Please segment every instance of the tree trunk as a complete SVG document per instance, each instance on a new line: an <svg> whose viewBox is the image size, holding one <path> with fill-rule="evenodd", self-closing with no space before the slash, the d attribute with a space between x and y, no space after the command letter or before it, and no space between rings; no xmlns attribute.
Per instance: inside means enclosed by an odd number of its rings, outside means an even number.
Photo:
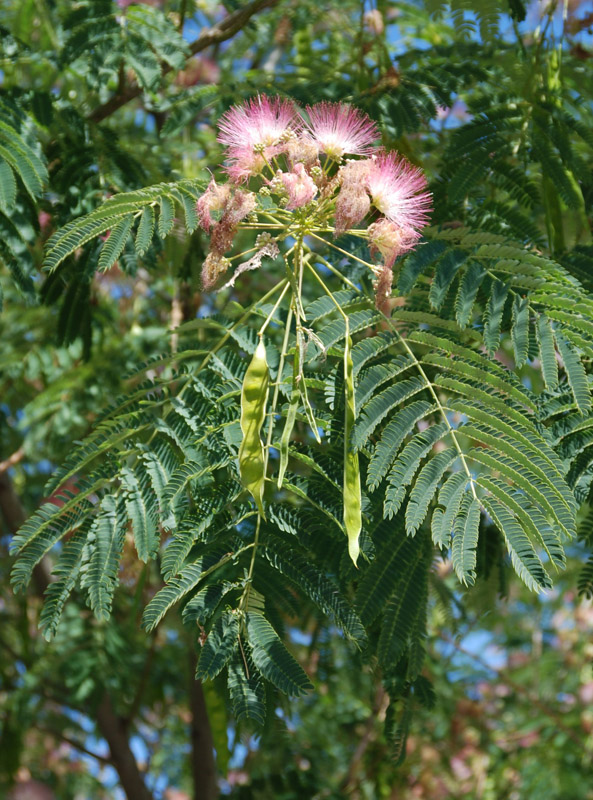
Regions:
<svg viewBox="0 0 593 800"><path fill-rule="evenodd" d="M129 800L152 800L152 796L146 786L130 747L126 729L125 721L117 716L113 708L109 695L105 693L102 700L97 709L96 717L99 730L109 745L111 760L118 773L121 785L126 795Z"/></svg>
<svg viewBox="0 0 593 800"><path fill-rule="evenodd" d="M192 756L192 768L194 788L194 800L215 800L219 796L216 777L216 767L214 757L214 745L202 685L200 681L194 679L196 663L195 656L191 652L190 659L190 682L189 691L190 707L192 715L191 732Z"/></svg>

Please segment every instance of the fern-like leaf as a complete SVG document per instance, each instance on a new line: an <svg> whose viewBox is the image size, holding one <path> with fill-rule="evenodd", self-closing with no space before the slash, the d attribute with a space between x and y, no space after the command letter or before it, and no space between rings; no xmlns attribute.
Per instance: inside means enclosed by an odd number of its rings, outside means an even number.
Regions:
<svg viewBox="0 0 593 800"><path fill-rule="evenodd" d="M261 613L251 611L246 614L246 627L251 655L254 664L262 675L284 693L290 695L299 695L312 688L312 684L304 671L285 647L275 630Z"/></svg>
<svg viewBox="0 0 593 800"><path fill-rule="evenodd" d="M239 645L239 619L236 613L227 610L216 621L212 629L209 633L202 647L196 670L196 679L201 680L212 679L218 675L232 657Z"/></svg>

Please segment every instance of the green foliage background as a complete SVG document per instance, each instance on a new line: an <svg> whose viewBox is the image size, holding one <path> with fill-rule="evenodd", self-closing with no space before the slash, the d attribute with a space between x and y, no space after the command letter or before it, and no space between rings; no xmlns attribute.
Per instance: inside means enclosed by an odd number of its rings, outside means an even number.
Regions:
<svg viewBox="0 0 593 800"><path fill-rule="evenodd" d="M197 744L196 730L213 735L219 789L236 798L516 797L589 798L592 684L587 639L593 581L591 357L593 342L591 15L586 6L419 2L409 4L299 1L118 3L107 0L8 0L0 10L0 284L2 291L0 374L0 506L2 522L1 792L49 789L55 797L215 797L210 743ZM266 489L264 521L238 479L240 392L260 327L274 307L270 290L284 275L279 260L240 277L235 288L205 295L198 279L209 241L198 228L194 203L222 161L214 124L226 108L259 92L284 95L303 105L329 99L354 103L379 123L383 142L426 170L435 209L422 246L398 263L390 318L373 307L367 249L352 236L339 242L344 252L314 249L317 269L329 258L355 288L324 272L332 297L307 282L302 298L312 331L304 377L323 444L314 443L305 402L299 403L284 490ZM348 558L343 527L344 352L348 332L334 302L348 315L358 411L349 446L358 452L364 477L362 554L357 571ZM264 337L272 380L278 387L276 443L290 407L295 342L286 308L279 307ZM275 478L279 462L272 448L269 473ZM246 233L236 252L251 246Z"/></svg>

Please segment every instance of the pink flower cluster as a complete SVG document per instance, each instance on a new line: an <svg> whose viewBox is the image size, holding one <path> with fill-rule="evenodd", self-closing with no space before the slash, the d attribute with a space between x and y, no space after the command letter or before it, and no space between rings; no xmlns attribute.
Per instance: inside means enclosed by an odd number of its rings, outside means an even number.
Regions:
<svg viewBox="0 0 593 800"><path fill-rule="evenodd" d="M366 229L354 233L368 239L371 255L382 257L383 265L375 269L377 290L384 294L391 292L391 271L396 258L416 244L431 208L431 198L422 172L394 152L386 152L375 145L379 130L366 114L346 104L323 102L300 111L289 100L258 96L231 109L220 119L218 140L225 148L228 183L220 185L213 180L197 204L201 226L211 234L211 247L203 275L205 287L210 287L229 264L223 255L229 250L239 224L250 214L255 226L258 206L257 194L276 196L284 219L287 212L299 212L303 232L333 229L336 236L351 230L367 218Z"/></svg>

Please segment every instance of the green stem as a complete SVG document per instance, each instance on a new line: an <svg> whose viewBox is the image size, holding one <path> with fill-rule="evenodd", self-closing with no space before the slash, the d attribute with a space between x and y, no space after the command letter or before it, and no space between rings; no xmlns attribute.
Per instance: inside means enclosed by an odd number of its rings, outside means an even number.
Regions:
<svg viewBox="0 0 593 800"><path fill-rule="evenodd" d="M374 274L378 269L377 265L368 262L343 249L312 232L311 231L309 235L318 240L349 258L357 261L370 269Z"/></svg>
<svg viewBox="0 0 593 800"><path fill-rule="evenodd" d="M264 303L269 299L281 288L285 287L287 282L285 280L281 281L256 302L252 304L236 323L228 330L215 346L212 350L210 350L198 368L197 372L200 372L206 365L210 359L228 340L235 329L245 322L258 306Z"/></svg>
<svg viewBox="0 0 593 800"><path fill-rule="evenodd" d="M330 270L333 274L344 282L344 283L357 292L361 291L350 279L345 276L338 270L328 261L323 257L306 246L305 246L308 251L313 257L322 262L325 267Z"/></svg>
<svg viewBox="0 0 593 800"><path fill-rule="evenodd" d="M289 287L289 282L287 282L280 296L276 302L262 326L258 332L258 336L261 337L263 334L266 328L272 319L276 311L284 297Z"/></svg>

